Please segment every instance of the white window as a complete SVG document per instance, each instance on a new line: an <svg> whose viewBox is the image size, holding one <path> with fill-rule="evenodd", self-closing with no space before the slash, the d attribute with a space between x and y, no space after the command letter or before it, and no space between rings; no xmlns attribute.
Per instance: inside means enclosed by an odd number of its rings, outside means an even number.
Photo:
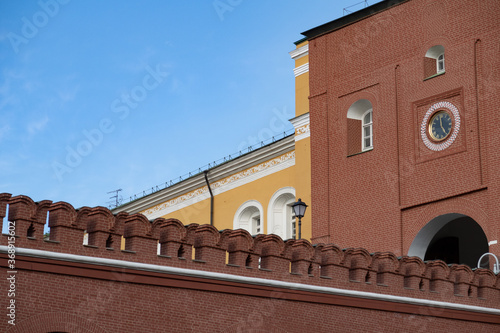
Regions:
<svg viewBox="0 0 500 333"><path fill-rule="evenodd" d="M291 238L296 239L297 237L297 228L295 212L293 210L292 206L293 202L292 204L288 204L287 213L288 211L290 215L288 224L291 226Z"/></svg>
<svg viewBox="0 0 500 333"><path fill-rule="evenodd" d="M251 217L252 221L251 224L252 234L260 234L261 232L261 225L260 214L261 213L257 212Z"/></svg>
<svg viewBox="0 0 500 333"><path fill-rule="evenodd" d="M371 102L366 99L359 99L350 106L347 112L347 155L349 156L373 149L373 108Z"/></svg>
<svg viewBox="0 0 500 333"><path fill-rule="evenodd" d="M444 46L440 45L435 45L428 49L425 55L424 62L424 78L427 78L437 74L444 73L445 71L445 51Z"/></svg>
<svg viewBox="0 0 500 333"><path fill-rule="evenodd" d="M274 193L270 200L268 210L268 215L267 234L271 233L280 236L283 240L294 238L297 232L296 230L295 217L291 206L295 201L295 189L292 187L286 187L280 189Z"/></svg>
<svg viewBox="0 0 500 333"><path fill-rule="evenodd" d="M254 200L249 200L240 206L236 212L234 216L233 225L233 229L239 229L239 228L247 230L251 234L253 235L262 233L263 227L263 207L258 201Z"/></svg>
<svg viewBox="0 0 500 333"><path fill-rule="evenodd" d="M439 55L436 62L437 66L437 73L440 73L445 71L445 66L444 53L443 53Z"/></svg>
<svg viewBox="0 0 500 333"><path fill-rule="evenodd" d="M372 119L372 108L364 113L362 120L362 150L364 151L373 148L373 144L372 139L373 138L372 131L373 131L372 124L373 126Z"/></svg>

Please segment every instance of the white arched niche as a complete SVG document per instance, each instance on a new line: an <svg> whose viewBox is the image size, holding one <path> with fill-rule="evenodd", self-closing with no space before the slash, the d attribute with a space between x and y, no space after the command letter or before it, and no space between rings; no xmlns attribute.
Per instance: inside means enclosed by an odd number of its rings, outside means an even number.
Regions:
<svg viewBox="0 0 500 333"><path fill-rule="evenodd" d="M373 149L373 110L372 103L366 99L359 99L350 106L347 113L347 125L348 155L350 155Z"/></svg>
<svg viewBox="0 0 500 333"><path fill-rule="evenodd" d="M268 210L267 231L268 234L275 234L279 236L283 239L289 239L294 237L295 215L294 217L291 205L295 202L295 189L292 187L285 187L276 191L270 199Z"/></svg>
<svg viewBox="0 0 500 333"><path fill-rule="evenodd" d="M244 203L239 207L234 216L233 225L233 229L238 229L240 228L246 230L253 235L262 233L263 229L264 222L263 215L263 206L258 201L254 200L249 200Z"/></svg>

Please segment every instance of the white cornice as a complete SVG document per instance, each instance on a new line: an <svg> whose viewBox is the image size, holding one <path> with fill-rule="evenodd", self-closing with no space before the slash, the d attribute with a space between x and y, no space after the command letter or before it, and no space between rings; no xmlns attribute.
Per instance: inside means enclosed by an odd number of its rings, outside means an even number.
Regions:
<svg viewBox="0 0 500 333"><path fill-rule="evenodd" d="M211 184L217 181L242 171L286 153L294 150L295 146L295 137L291 135L281 140L280 140L241 156L230 161L210 169L208 177ZM206 186L205 178L203 173L201 173L169 187L133 201L118 207L112 210L115 214L122 211L125 211L132 214L140 212L200 188Z"/></svg>
<svg viewBox="0 0 500 333"><path fill-rule="evenodd" d="M293 125L295 129L295 140L296 142L311 136L310 135L310 133L309 112L304 114L296 117L290 120L290 121Z"/></svg>
<svg viewBox="0 0 500 333"><path fill-rule="evenodd" d="M305 45L299 48L297 48L289 52L289 54L293 60L296 60L307 55L308 55L308 44Z"/></svg>
<svg viewBox="0 0 500 333"><path fill-rule="evenodd" d="M263 163L247 170L234 174L229 177L215 182L210 183L214 196L244 185L295 165L295 152L293 151L284 155ZM149 208L142 212L150 220L160 217L189 206L206 199L211 198L206 185L186 194L155 206Z"/></svg>
<svg viewBox="0 0 500 333"><path fill-rule="evenodd" d="M296 130L300 127L304 126L309 124L310 120L309 112L304 114L300 115L289 120L291 122L295 129Z"/></svg>
<svg viewBox="0 0 500 333"><path fill-rule="evenodd" d="M144 271L167 274L217 280L287 289L358 298L385 301L403 304L411 304L439 309L442 308L462 311L466 311L496 315L500 315L500 309L477 306L455 303L408 297L345 289L298 283L229 274L167 266L96 257L53 252L48 251L24 248L16 248L16 255L78 263ZM8 253L9 249L6 245L0 245L0 253Z"/></svg>
<svg viewBox="0 0 500 333"><path fill-rule="evenodd" d="M294 69L294 73L295 77L296 77L308 72L309 70L309 63L306 63L306 64L299 66Z"/></svg>

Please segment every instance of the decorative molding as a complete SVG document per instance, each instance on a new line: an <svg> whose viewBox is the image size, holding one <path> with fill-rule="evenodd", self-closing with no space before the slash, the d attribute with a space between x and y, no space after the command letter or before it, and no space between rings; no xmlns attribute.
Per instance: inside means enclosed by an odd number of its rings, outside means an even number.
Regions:
<svg viewBox="0 0 500 333"><path fill-rule="evenodd" d="M295 129L295 140L296 142L300 140L304 139L310 136L310 121L309 112L304 114L296 117L290 120Z"/></svg>
<svg viewBox="0 0 500 333"><path fill-rule="evenodd" d="M309 70L309 63L306 63L306 64L299 66L293 69L294 73L295 77L296 77L303 74L308 72Z"/></svg>
<svg viewBox="0 0 500 333"><path fill-rule="evenodd" d="M289 52L289 54L293 60L297 60L303 57L308 55L308 53L309 45L307 44L299 48L297 48Z"/></svg>
<svg viewBox="0 0 500 333"><path fill-rule="evenodd" d="M310 137L310 125L308 124L296 129L295 136L295 140L296 142L306 138L309 137Z"/></svg>
<svg viewBox="0 0 500 333"><path fill-rule="evenodd" d="M234 174L218 181L212 183L211 186L214 196L244 185L295 165L295 150L240 172ZM187 207L210 197L207 186L203 186L195 190L140 212L150 219L160 217L183 208Z"/></svg>

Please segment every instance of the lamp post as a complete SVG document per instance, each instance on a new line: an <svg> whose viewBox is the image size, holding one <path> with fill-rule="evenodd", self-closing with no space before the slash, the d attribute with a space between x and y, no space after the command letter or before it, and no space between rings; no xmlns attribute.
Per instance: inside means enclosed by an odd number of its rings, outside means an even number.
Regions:
<svg viewBox="0 0 500 333"><path fill-rule="evenodd" d="M301 219L304 215L307 207L308 207L304 202L303 203L299 197L298 201L291 205L296 217L298 217L299 221L299 239L301 239Z"/></svg>

